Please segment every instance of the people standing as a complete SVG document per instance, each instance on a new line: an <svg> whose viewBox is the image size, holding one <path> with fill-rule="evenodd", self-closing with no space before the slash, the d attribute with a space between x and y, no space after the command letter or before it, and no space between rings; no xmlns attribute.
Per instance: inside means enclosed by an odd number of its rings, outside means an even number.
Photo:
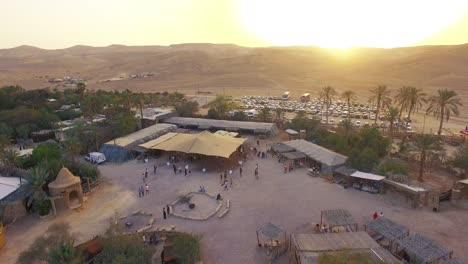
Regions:
<svg viewBox="0 0 468 264"><path fill-rule="evenodd" d="M146 179L148 176L148 168L145 168L145 172L144 175Z"/></svg>
<svg viewBox="0 0 468 264"><path fill-rule="evenodd" d="M138 192L140 199L142 197L141 190L140 186L139 188L138 186Z"/></svg>
<svg viewBox="0 0 468 264"><path fill-rule="evenodd" d="M149 192L149 187L147 183L146 182L145 186L146 196Z"/></svg>
<svg viewBox="0 0 468 264"><path fill-rule="evenodd" d="M173 164L173 169L175 176L177 173L177 168L175 164Z"/></svg>
<svg viewBox="0 0 468 264"><path fill-rule="evenodd" d="M258 168L256 168L254 172L256 180L257 179L259 179L258 174Z"/></svg>
<svg viewBox="0 0 468 264"><path fill-rule="evenodd" d="M156 174L157 170L157 165L156 164L153 166L154 170L154 174Z"/></svg>
<svg viewBox="0 0 468 264"><path fill-rule="evenodd" d="M380 217L384 217L384 213L382 212L380 212Z"/></svg>
<svg viewBox="0 0 468 264"><path fill-rule="evenodd" d="M163 219L165 220L167 216L166 213L166 209L164 206L163 211Z"/></svg>
<svg viewBox="0 0 468 264"><path fill-rule="evenodd" d="M257 146L261 145L260 144L260 142L257 138Z"/></svg>
<svg viewBox="0 0 468 264"><path fill-rule="evenodd" d="M233 179L234 178L230 177L230 186L232 189L233 185Z"/></svg>
<svg viewBox="0 0 468 264"><path fill-rule="evenodd" d="M170 206L168 205L166 205L166 210L168 215L170 215L171 211L170 210Z"/></svg>
<svg viewBox="0 0 468 264"><path fill-rule="evenodd" d="M187 172L188 172L186 167L185 169L184 167L184 176L187 176Z"/></svg>
<svg viewBox="0 0 468 264"><path fill-rule="evenodd" d="M373 216L373 220L375 220L379 217L378 216L377 212L374 212Z"/></svg>
<svg viewBox="0 0 468 264"><path fill-rule="evenodd" d="M220 174L220 182L222 186L223 180L223 174Z"/></svg>
<svg viewBox="0 0 468 264"><path fill-rule="evenodd" d="M140 188L142 196L143 198L145 195L143 186L140 186Z"/></svg>
<svg viewBox="0 0 468 264"><path fill-rule="evenodd" d="M239 167L240 178L241 176L242 178L242 169L243 171L242 167Z"/></svg>

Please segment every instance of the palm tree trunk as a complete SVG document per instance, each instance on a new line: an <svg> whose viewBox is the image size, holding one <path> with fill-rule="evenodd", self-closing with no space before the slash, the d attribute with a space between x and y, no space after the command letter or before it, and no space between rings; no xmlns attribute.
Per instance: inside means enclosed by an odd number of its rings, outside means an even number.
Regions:
<svg viewBox="0 0 468 264"><path fill-rule="evenodd" d="M400 107L400 110L398 119L399 123L401 121L401 117L404 105L403 106L403 102Z"/></svg>
<svg viewBox="0 0 468 264"><path fill-rule="evenodd" d="M348 109L348 116L347 117L349 121L350 119L350 114L349 116L350 106L350 99L352 98L348 97L347 99Z"/></svg>
<svg viewBox="0 0 468 264"><path fill-rule="evenodd" d="M444 114L445 107L442 106L441 108L440 123L438 133L439 137L440 136L442 132L443 123L445 112Z"/></svg>
<svg viewBox="0 0 468 264"><path fill-rule="evenodd" d="M425 151L422 151L421 154L420 163L419 176L418 180L421 182L423 182L423 176L425 160L426 159L426 155Z"/></svg>

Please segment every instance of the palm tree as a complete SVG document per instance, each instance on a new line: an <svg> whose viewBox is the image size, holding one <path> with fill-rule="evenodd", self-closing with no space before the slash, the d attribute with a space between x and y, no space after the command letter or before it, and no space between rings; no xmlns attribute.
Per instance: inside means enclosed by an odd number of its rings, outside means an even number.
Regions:
<svg viewBox="0 0 468 264"><path fill-rule="evenodd" d="M395 96L395 100L396 102L400 107L398 119L399 121L401 120L401 116L404 110L407 110L411 86L403 86L398 90L396 95Z"/></svg>
<svg viewBox="0 0 468 264"><path fill-rule="evenodd" d="M423 176L425 164L427 159L428 155L432 154L440 150L440 145L438 141L434 136L427 134L418 134L415 138L415 142L414 149L420 153L419 175L418 180L422 182L423 180Z"/></svg>
<svg viewBox="0 0 468 264"><path fill-rule="evenodd" d="M427 94L422 91L422 89L414 87L410 87L409 89L408 100L408 120L411 120L411 114L419 110L420 107L422 107L422 104L426 102L425 96L426 98Z"/></svg>
<svg viewBox="0 0 468 264"><path fill-rule="evenodd" d="M349 119L345 119L340 125L340 127L348 145L349 147L350 143L350 138L351 136L354 132L354 126L351 120Z"/></svg>
<svg viewBox="0 0 468 264"><path fill-rule="evenodd" d="M394 123L397 119L400 113L398 107L394 106L389 106L388 108L387 119L388 119L390 124L389 129L390 139L393 140L393 129L394 129L393 125Z"/></svg>
<svg viewBox="0 0 468 264"><path fill-rule="evenodd" d="M26 197L28 197L27 204L29 207L33 201L37 201L45 199L47 195L44 190L44 186L46 185L49 174L44 168L40 167L36 167L28 171L28 172L25 176L27 183L25 186L26 190Z"/></svg>
<svg viewBox="0 0 468 264"><path fill-rule="evenodd" d="M18 154L15 150L9 149L7 149L3 151L2 160L4 166L8 168L11 168L18 167L18 166L20 162Z"/></svg>
<svg viewBox="0 0 468 264"><path fill-rule="evenodd" d="M325 111L326 117L326 121L328 125L329 114L329 110L331 103L333 99L336 94L336 92L334 88L330 86L325 86L327 87L323 87L320 93L320 99L323 99L325 103L326 109L326 113Z"/></svg>
<svg viewBox="0 0 468 264"><path fill-rule="evenodd" d="M355 99L355 92L351 90L347 90L342 93L342 97L347 101L348 110L351 106L351 101ZM348 114L348 119L350 119L350 117Z"/></svg>
<svg viewBox="0 0 468 264"><path fill-rule="evenodd" d="M270 120L271 115L270 113L270 109L267 107L265 107L261 109L259 113L259 117L261 120L261 121L265 122L269 122Z"/></svg>
<svg viewBox="0 0 468 264"><path fill-rule="evenodd" d="M458 106L462 106L461 100L455 91L446 89L442 90L438 89L438 94L433 96L429 97L428 102L429 100L429 105L426 111L428 113L432 113L436 118L440 118L440 123L438 133L438 135L441 135L444 118L448 121L451 115L459 116Z"/></svg>
<svg viewBox="0 0 468 264"><path fill-rule="evenodd" d="M386 85L378 85L378 86L371 90L372 95L369 99L370 104L371 103L375 103L377 107L375 122L376 123L379 117L380 109L386 107L391 104L390 91L387 87Z"/></svg>
<svg viewBox="0 0 468 264"><path fill-rule="evenodd" d="M279 107L275 109L276 116L276 120L281 124L281 128L282 127L284 123L285 113L281 107Z"/></svg>

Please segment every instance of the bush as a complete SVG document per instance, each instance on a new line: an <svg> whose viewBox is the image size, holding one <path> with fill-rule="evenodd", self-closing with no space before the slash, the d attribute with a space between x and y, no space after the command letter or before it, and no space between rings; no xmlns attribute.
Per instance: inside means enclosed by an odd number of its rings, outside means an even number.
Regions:
<svg viewBox="0 0 468 264"><path fill-rule="evenodd" d="M86 162L76 161L75 162L71 162L66 164L67 167L74 175L79 176L82 178L88 178L93 181L97 180L99 178L100 174L99 170L98 170L97 166L94 165Z"/></svg>
<svg viewBox="0 0 468 264"><path fill-rule="evenodd" d="M37 201L34 203L33 210L41 216L45 216L46 215L50 212L51 206L51 202L48 200L39 200L41 201Z"/></svg>
<svg viewBox="0 0 468 264"><path fill-rule="evenodd" d="M406 175L408 173L408 169L407 165L403 162L399 160L391 159L386 159L381 163L377 169L377 173L381 175L396 174L402 174Z"/></svg>
<svg viewBox="0 0 468 264"><path fill-rule="evenodd" d="M98 264L119 263L133 263L150 264L153 253L155 248L147 244L144 244L140 238L136 235L117 235L111 236L105 238L103 242L103 249L101 253L95 258L94 263Z"/></svg>
<svg viewBox="0 0 468 264"><path fill-rule="evenodd" d="M45 161L60 160L61 160L63 155L63 151L59 144L55 143L44 143L39 145L33 150L32 157L35 163L38 164Z"/></svg>
<svg viewBox="0 0 468 264"><path fill-rule="evenodd" d="M173 240L173 246L174 254L179 264L180 263L187 264L191 264L195 263L200 260L200 238L196 236L193 236L189 234L180 233L175 236Z"/></svg>

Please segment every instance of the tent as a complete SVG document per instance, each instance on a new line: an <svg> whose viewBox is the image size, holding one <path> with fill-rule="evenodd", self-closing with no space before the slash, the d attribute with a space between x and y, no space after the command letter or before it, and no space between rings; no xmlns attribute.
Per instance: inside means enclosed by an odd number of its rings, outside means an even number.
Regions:
<svg viewBox="0 0 468 264"><path fill-rule="evenodd" d="M215 129L219 130L223 130L235 132L245 132L255 134L259 134L274 135L279 131L274 123L249 122L243 121L217 120L213 119L194 118L184 117L172 117L164 120L164 123L174 124L180 127L196 128L202 130Z"/></svg>
<svg viewBox="0 0 468 264"><path fill-rule="evenodd" d="M292 148L305 154L309 158L321 164L321 172L327 174L331 174L335 168L337 168L345 164L347 157L341 154L332 151L328 149L307 141L301 139L297 140L287 141L283 143Z"/></svg>
<svg viewBox="0 0 468 264"><path fill-rule="evenodd" d="M122 137L117 138L102 145L99 151L105 155L107 161L114 162L123 162L132 158L131 153L135 147L150 140L157 138L171 131L173 131L178 128L174 125L166 124L158 124L151 126Z"/></svg>
<svg viewBox="0 0 468 264"><path fill-rule="evenodd" d="M170 133L160 138L139 146L150 149L179 152L190 154L198 154L208 156L213 156L229 158L233 152L234 152L245 142L246 138L234 138L232 137L213 134L207 131L196 134Z"/></svg>

